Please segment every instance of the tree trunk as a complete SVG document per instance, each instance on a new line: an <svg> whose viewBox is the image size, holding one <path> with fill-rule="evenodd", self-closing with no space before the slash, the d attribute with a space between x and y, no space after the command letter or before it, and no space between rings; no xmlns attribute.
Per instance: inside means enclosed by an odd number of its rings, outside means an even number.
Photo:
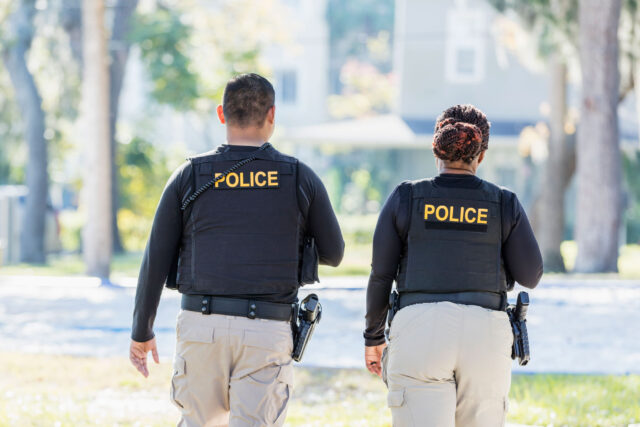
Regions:
<svg viewBox="0 0 640 427"><path fill-rule="evenodd" d="M550 118L550 133L548 157L544 171L543 184L538 205L537 219L538 231L538 237L544 259L545 271L556 272L566 272L565 267L561 253L560 248L564 235L564 227L565 211L564 207L566 190L575 168L575 148L565 133L564 128L566 119L567 67L558 55L554 55L550 62L551 87L550 94L551 113Z"/></svg>
<svg viewBox="0 0 640 427"><path fill-rule="evenodd" d="M576 236L578 251L575 268L576 272L617 272L619 233L621 219L621 158L619 142L617 111L619 92L618 49L617 34L622 0L612 0L604 2L597 0L581 0L579 8L579 45L582 74L582 93L580 123L578 131L577 174L578 182Z"/></svg>
<svg viewBox="0 0 640 427"><path fill-rule="evenodd" d="M84 191L87 219L84 230L83 249L88 274L104 278L109 277L112 248L111 169L111 158L109 128L109 82L107 42L104 21L104 0L83 0L83 47L84 73L82 90L84 138L87 150L87 165L84 186Z"/></svg>
<svg viewBox="0 0 640 427"><path fill-rule="evenodd" d="M73 58L76 60L81 71L83 67L82 48L83 48L82 23L82 0L63 0L59 14L61 26L63 27L69 38L69 44Z"/></svg>
<svg viewBox="0 0 640 427"><path fill-rule="evenodd" d="M638 134L640 137L640 58L636 58L633 68L634 92L636 104L636 110L638 129Z"/></svg>
<svg viewBox="0 0 640 427"><path fill-rule="evenodd" d="M131 24L131 17L137 6L139 0L118 0L115 9L115 13L110 44L111 60L109 72L110 82L109 108L110 112L110 144L112 167L111 172L112 192L111 190L113 247L114 253L121 253L124 249L121 241L118 224L117 215L119 208L119 195L117 157L116 127L118 118L119 100L131 43L127 39Z"/></svg>
<svg viewBox="0 0 640 427"><path fill-rule="evenodd" d="M20 258L22 262L35 263L42 263L46 262L44 243L45 223L48 189L48 173L47 168L48 162L47 145L44 137L45 125L45 117L42 107L42 101L33 77L27 66L27 54L30 48L34 31L33 22L33 16L35 12L35 0L22 0L9 19L9 27L13 37L2 53L4 62L11 79L23 120L23 132L28 148L28 161L26 167L26 181L28 192L23 216L20 243Z"/></svg>

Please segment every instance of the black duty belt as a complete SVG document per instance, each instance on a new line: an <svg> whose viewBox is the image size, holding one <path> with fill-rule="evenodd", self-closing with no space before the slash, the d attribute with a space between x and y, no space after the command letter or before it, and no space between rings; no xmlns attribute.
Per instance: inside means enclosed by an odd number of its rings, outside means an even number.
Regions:
<svg viewBox="0 0 640 427"><path fill-rule="evenodd" d="M247 317L251 319L259 318L273 320L290 321L298 304L286 304L276 303L246 299L241 299L204 295L192 295L182 294L181 308L185 310L200 312L203 314L220 314Z"/></svg>
<svg viewBox="0 0 640 427"><path fill-rule="evenodd" d="M493 293L489 292L468 292L446 293L430 293L408 292L400 294L399 303L399 309L403 308L407 306L422 303L447 302L468 305L474 305L493 310L505 311L507 304L506 294Z"/></svg>

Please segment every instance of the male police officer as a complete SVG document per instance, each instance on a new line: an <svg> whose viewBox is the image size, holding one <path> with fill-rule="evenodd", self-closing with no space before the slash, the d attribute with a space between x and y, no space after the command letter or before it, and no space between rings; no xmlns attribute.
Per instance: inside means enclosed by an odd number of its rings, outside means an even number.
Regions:
<svg viewBox="0 0 640 427"><path fill-rule="evenodd" d="M172 382L171 398L182 412L180 426L267 426L283 424L293 379L291 320L299 286L299 269L303 236L315 237L320 263L337 266L343 257L344 243L324 186L310 168L293 158L282 154L266 143L274 131L274 89L266 79L256 74L243 74L230 80L225 89L222 105L217 110L220 121L226 125L228 143L211 152L194 157L175 171L162 194L141 268L135 303L130 360L145 377L149 375L146 360L149 350L158 363L157 349L152 328L163 285L169 274L175 254L179 254L175 284L182 295L182 309L177 320L177 344ZM217 177L218 181L192 201L184 211L180 207L206 183Z"/></svg>

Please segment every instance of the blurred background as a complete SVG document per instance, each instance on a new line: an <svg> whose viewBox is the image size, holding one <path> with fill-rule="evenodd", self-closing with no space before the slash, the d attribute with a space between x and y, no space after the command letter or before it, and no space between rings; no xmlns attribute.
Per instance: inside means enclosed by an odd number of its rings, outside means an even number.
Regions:
<svg viewBox="0 0 640 427"><path fill-rule="evenodd" d="M517 193L534 227L545 258L545 277L533 296L529 319L533 361L514 378L510 422L529 425L630 425L640 422L640 195L640 6L636 0L181 0L0 0L0 374L0 425L171 425L177 416L166 399L179 295L166 291L155 323L163 364L146 382L126 363L137 272L160 194L172 171L193 154L208 151L225 142L225 131L214 113L227 80L239 72L257 72L269 78L276 90L276 131L271 142L281 151L299 157L323 178L347 241L345 260L338 269L321 268L321 284L310 287L322 297L326 312L299 375L289 425L391 425L382 384L361 369L364 298L377 213L398 182L437 174L430 147L436 116L449 105L471 103L485 112L492 124L489 151L478 175Z"/></svg>

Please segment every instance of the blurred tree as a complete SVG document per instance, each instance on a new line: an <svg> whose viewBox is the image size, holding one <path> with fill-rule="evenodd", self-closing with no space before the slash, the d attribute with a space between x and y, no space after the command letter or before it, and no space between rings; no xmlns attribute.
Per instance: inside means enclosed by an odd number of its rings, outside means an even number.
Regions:
<svg viewBox="0 0 640 427"><path fill-rule="evenodd" d="M624 174L629 196L628 204L629 208L626 213L627 223L627 241L640 244L640 148L634 151L623 153Z"/></svg>
<svg viewBox="0 0 640 427"><path fill-rule="evenodd" d="M352 1L334 0L329 0L327 6L327 20L330 31L330 80L332 93L341 93L340 73L344 64L350 57L366 62L373 62L383 74L392 70L392 58L390 46L392 45L391 35L394 27L394 0L356 0ZM380 41L384 41L384 46L381 46Z"/></svg>
<svg viewBox="0 0 640 427"><path fill-rule="evenodd" d="M580 60L582 73L581 116L578 132L577 171L578 186L577 201L576 238L578 249L575 270L579 272L618 272L617 267L622 206L621 165L617 109L620 96L618 33L621 7L621 0L602 2L598 0L581 0L579 13L580 43Z"/></svg>
<svg viewBox="0 0 640 427"><path fill-rule="evenodd" d="M28 189L24 211L21 234L20 257L21 261L31 263L45 263L44 240L45 216L48 193L47 146L45 138L45 116L42 107L42 100L32 74L27 65L27 58L34 35L33 19L35 12L35 0L21 0L13 5L15 9L8 19L7 34L2 35L9 40L2 45L2 57L11 79L23 122L23 134L28 147L28 158L26 170L26 182Z"/></svg>
<svg viewBox="0 0 640 427"><path fill-rule="evenodd" d="M566 191L575 169L575 145L565 132L567 117L567 56L575 55L575 47L573 43L577 33L577 14L578 0L491 0L492 4L501 12L509 10L514 11L532 34L538 41L538 50L541 57L545 59L551 80L549 95L550 104L548 154L543 172L542 183L536 197L533 219L542 253L546 271L561 272L566 271L560 248L564 235L565 213L564 207Z"/></svg>
<svg viewBox="0 0 640 427"><path fill-rule="evenodd" d="M578 15L583 3L578 0L490 0L499 11L514 10L539 42L539 51L547 61L552 82L550 88L550 121L549 156L544 169L543 184L541 188L535 213L538 235L545 262L545 271L564 271L565 267L560 252L560 245L564 235L564 204L566 189L574 173L576 166L575 144L572 135L566 135L564 129L572 126L566 118L566 99L567 63L575 63L576 68L583 68L587 60L592 66L595 61L593 57L583 56L584 52L580 53L580 62L576 61L582 48L580 33L584 28L579 28ZM621 82L616 89L618 103L635 89L640 95L640 80L633 76L637 72L640 56L640 31L636 30L640 22L637 0L623 0L622 23L618 31L618 21L616 21L616 41L620 40L620 53L615 62L620 62ZM619 217L622 208L619 203L608 206L600 204L602 208L618 212L611 215ZM579 123L586 123L582 115Z"/></svg>
<svg viewBox="0 0 640 427"><path fill-rule="evenodd" d="M197 77L193 70L186 44L191 34L191 29L181 21L181 14L179 10L171 9L160 5L151 12L137 15L130 39L140 47L141 58L149 73L152 83L151 95L158 103L170 105L177 110L186 111L193 108L196 100L201 96L199 90Z"/></svg>
<svg viewBox="0 0 640 427"><path fill-rule="evenodd" d="M342 95L330 95L328 101L328 109L331 116L339 119L351 117L358 117L389 112L391 106L393 85L391 75L380 73L377 68L370 64L360 62L356 60L349 60L341 69L341 81L344 85Z"/></svg>
<svg viewBox="0 0 640 427"><path fill-rule="evenodd" d="M118 224L119 195L118 178L118 169L116 163L117 152L116 131L116 126L118 118L120 96L131 44L129 36L132 25L132 16L138 4L138 0L117 0L113 7L113 17L109 47L110 60L109 67L109 95L110 143L112 163L111 180L112 184L111 197L112 213L113 251L120 254L123 250ZM70 47L74 57L82 70L82 0L64 0L60 8L60 23L68 35Z"/></svg>
<svg viewBox="0 0 640 427"><path fill-rule="evenodd" d="M111 170L112 164L109 130L109 78L107 42L105 26L104 4L103 0L84 0L82 17L83 23L83 74L82 97L83 135L87 156L87 164L83 189L86 212L86 221L83 236L83 252L88 274L104 278L109 278L112 249Z"/></svg>

